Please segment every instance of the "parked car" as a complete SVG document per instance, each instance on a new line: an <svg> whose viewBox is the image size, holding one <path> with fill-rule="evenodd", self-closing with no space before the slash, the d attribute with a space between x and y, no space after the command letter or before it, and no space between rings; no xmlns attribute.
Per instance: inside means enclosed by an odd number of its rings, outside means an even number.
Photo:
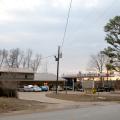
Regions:
<svg viewBox="0 0 120 120"><path fill-rule="evenodd" d="M98 87L97 89L97 92L107 92L114 91L114 87L110 86L106 86L102 87Z"/></svg>
<svg viewBox="0 0 120 120"><path fill-rule="evenodd" d="M97 89L97 92L104 92L105 91L104 87L97 87L96 91Z"/></svg>
<svg viewBox="0 0 120 120"><path fill-rule="evenodd" d="M67 90L65 89L69 90L73 90L73 87L71 86L64 86L64 90Z"/></svg>
<svg viewBox="0 0 120 120"><path fill-rule="evenodd" d="M84 89L82 88L78 88L77 91L84 92Z"/></svg>
<svg viewBox="0 0 120 120"><path fill-rule="evenodd" d="M58 85L57 89L58 91L62 91L64 89L62 87ZM56 86L54 86L50 89L53 91L56 91Z"/></svg>
<svg viewBox="0 0 120 120"><path fill-rule="evenodd" d="M42 91L48 91L49 90L48 86L42 86L40 87Z"/></svg>
<svg viewBox="0 0 120 120"><path fill-rule="evenodd" d="M24 88L23 87L19 87L18 90L18 91L23 92L24 92Z"/></svg>
<svg viewBox="0 0 120 120"><path fill-rule="evenodd" d="M42 90L42 88L38 86L33 86L33 91L36 92L41 92Z"/></svg>
<svg viewBox="0 0 120 120"><path fill-rule="evenodd" d="M56 91L56 86L54 86L50 89L53 91Z"/></svg>
<svg viewBox="0 0 120 120"><path fill-rule="evenodd" d="M111 86L105 86L104 88L106 92L114 91L114 88Z"/></svg>
<svg viewBox="0 0 120 120"><path fill-rule="evenodd" d="M115 91L115 88L111 86L110 89L110 91Z"/></svg>
<svg viewBox="0 0 120 120"><path fill-rule="evenodd" d="M23 88L24 92L33 92L34 91L33 86L24 86L24 90Z"/></svg>
<svg viewBox="0 0 120 120"><path fill-rule="evenodd" d="M63 91L63 88L60 86L58 86L58 91Z"/></svg>

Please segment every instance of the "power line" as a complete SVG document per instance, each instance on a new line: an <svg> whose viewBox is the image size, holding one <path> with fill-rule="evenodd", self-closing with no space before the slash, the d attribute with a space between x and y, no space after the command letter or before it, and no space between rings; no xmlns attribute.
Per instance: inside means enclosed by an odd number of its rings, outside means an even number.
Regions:
<svg viewBox="0 0 120 120"><path fill-rule="evenodd" d="M52 57L56 56L55 55L54 53L54 55L50 55L45 57L40 58L42 59L46 59Z"/></svg>
<svg viewBox="0 0 120 120"><path fill-rule="evenodd" d="M63 47L65 40L67 29L69 21L71 9L72 8L72 4L73 0L70 0L68 11L67 18L64 31L62 40L61 49ZM103 13L102 11L103 14L100 14L95 21L100 21L101 19L100 20L101 16L104 16L106 11L107 10L114 4L115 0L113 0L109 6L108 6L106 10L105 8ZM40 59L46 59L52 57L56 56L55 55L54 53L54 55L50 55L42 58ZM85 18L89 16L87 14Z"/></svg>
<svg viewBox="0 0 120 120"><path fill-rule="evenodd" d="M70 14L72 5L72 1L74 0L70 0L70 2L68 10L67 18L64 31L62 41L61 47L63 47L66 35L68 25L69 21Z"/></svg>
<svg viewBox="0 0 120 120"><path fill-rule="evenodd" d="M61 49L63 47L66 35L68 25L69 21L70 14L72 5L72 1L74 0L70 0L70 2L68 10L67 18L64 31L62 40ZM54 53L54 55L50 55L46 57L40 58L42 59L46 59L52 57L56 56L55 55Z"/></svg>
<svg viewBox="0 0 120 120"><path fill-rule="evenodd" d="M68 11L67 18L65 26L65 30L64 30L62 42L61 46L58 46L58 54L59 55L55 56L55 60L57 61L57 72L56 85L56 95L58 92L58 85L59 71L59 61L61 57L60 47L61 49L63 47L66 35L68 25L70 14L72 2L72 0L70 0L69 8Z"/></svg>
<svg viewBox="0 0 120 120"><path fill-rule="evenodd" d="M106 7L108 8L103 9L102 13L97 16L93 21L94 21L94 24L98 25L96 24L100 24L98 23L102 20L102 16L104 16L108 13L107 12L112 10L113 9L108 10L109 8L113 8L113 5L117 3L115 2L119 0L114 1L116 0L112 0L112 2L110 2L110 4ZM90 14L86 14L83 20L83 21L87 19L91 14L89 13ZM75 33L73 33L72 36L75 36ZM96 13L98 12L95 10L93 10L97 12L94 13ZM87 25L86 23L85 26ZM119 5L119 4L118 3L118 5Z"/></svg>

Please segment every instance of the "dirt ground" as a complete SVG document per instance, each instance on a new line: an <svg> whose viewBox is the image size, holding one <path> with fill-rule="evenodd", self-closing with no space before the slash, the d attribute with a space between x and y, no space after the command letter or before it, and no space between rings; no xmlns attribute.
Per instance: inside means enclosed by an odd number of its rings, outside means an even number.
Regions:
<svg viewBox="0 0 120 120"><path fill-rule="evenodd" d="M10 98L0 97L0 113L3 113L15 111L28 110L40 109L44 110L46 108L47 104L36 101L28 100L22 100L14 98Z"/></svg>
<svg viewBox="0 0 120 120"><path fill-rule="evenodd" d="M88 95L84 93L76 92L68 92L68 94L65 94L65 92L60 92L57 96L55 93L51 92L39 93L26 92L23 92L19 93L19 99L14 98L10 98L0 97L0 115L4 114L8 113L6 114L13 113L11 114L18 112L17 114L21 114L37 112L42 112L54 110L67 109L82 107L86 107L96 105L106 105L108 101L108 105L109 103L110 105L112 101L116 101L118 102L116 103L120 103L120 94L118 93L103 93L98 96L98 94L94 95Z"/></svg>
<svg viewBox="0 0 120 120"><path fill-rule="evenodd" d="M51 94L46 94L47 97L54 98L58 99L71 101L80 102L99 102L103 101L104 103L104 101L109 102L114 102L112 101L120 102L120 95L115 94L111 93L113 94L107 93L100 93L99 95L97 94L93 95L95 94L84 94L86 93L82 94L77 94L79 93L75 94L76 93L72 94L58 93L57 95L54 93L49 93Z"/></svg>

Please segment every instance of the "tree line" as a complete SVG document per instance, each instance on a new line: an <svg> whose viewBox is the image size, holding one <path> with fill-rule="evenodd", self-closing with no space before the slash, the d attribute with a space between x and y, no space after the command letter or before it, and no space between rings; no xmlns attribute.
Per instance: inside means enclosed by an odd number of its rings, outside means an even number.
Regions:
<svg viewBox="0 0 120 120"><path fill-rule="evenodd" d="M16 49L11 49L9 50L5 49L1 49L0 52L0 68L4 67L11 68L24 68L31 69L35 72L39 69L41 61L41 54L33 54L33 51L30 49L26 49L28 50L24 51L19 48L14 48Z"/></svg>
<svg viewBox="0 0 120 120"><path fill-rule="evenodd" d="M101 74L102 73L106 70L107 71L113 71L120 72L120 16L115 16L114 18L110 19L108 23L104 26L104 30L106 34L105 41L107 42L108 46L108 47L104 49L105 50L99 52L98 54L94 55L91 56L89 66L90 69L96 71Z"/></svg>

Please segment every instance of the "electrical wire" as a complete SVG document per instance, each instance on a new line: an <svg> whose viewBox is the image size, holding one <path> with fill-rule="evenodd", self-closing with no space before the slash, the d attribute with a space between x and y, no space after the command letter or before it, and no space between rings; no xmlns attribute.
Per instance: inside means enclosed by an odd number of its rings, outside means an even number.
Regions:
<svg viewBox="0 0 120 120"><path fill-rule="evenodd" d="M56 56L55 55L54 53L54 55L50 55L45 57L40 58L42 59L46 59L52 57Z"/></svg>
<svg viewBox="0 0 120 120"><path fill-rule="evenodd" d="M70 14L72 5L72 1L74 0L70 0L68 11L67 18L64 31L62 40L61 49L63 47L66 35L68 25L69 21ZM46 59L52 57L56 56L55 55L54 53L54 55L50 55L42 58L40 59Z"/></svg>
<svg viewBox="0 0 120 120"><path fill-rule="evenodd" d="M96 23L96 25L100 23L98 22L101 22L102 19L101 18L106 15L106 13L109 11L107 10L111 11L112 9L109 10L110 7L111 9L113 5L117 3L115 2L119 0L114 1L116 0L112 0L112 2L109 2L111 3L107 6L108 7L104 9L101 14L94 19L94 23ZM86 15L85 16L84 18L83 21L87 19L91 14L90 13ZM75 36L76 33L74 33L73 32L72 37ZM98 12L96 11L95 9L96 13ZM87 25L86 23L85 26ZM118 5L119 5L119 4L118 3Z"/></svg>
<svg viewBox="0 0 120 120"><path fill-rule="evenodd" d="M67 18L64 31L62 40L61 49L63 47L65 40L67 29L69 21L70 15L72 5L72 1L74 0L70 0L70 2L68 10Z"/></svg>
<svg viewBox="0 0 120 120"><path fill-rule="evenodd" d="M70 0L68 11L66 22L64 31L62 41L61 48L63 48L64 44L67 31L69 21L71 9L72 8L72 4L73 0ZM109 6L108 5L107 9L104 10L103 14L99 15L95 21L99 21L101 20L98 18L101 18L101 16L104 16L106 11L107 10L113 5L115 1L113 0ZM54 53L54 55L50 55L42 58L40 59L46 59L52 57L56 56L55 55ZM88 17L88 16L87 15L87 17ZM98 23L99 22L97 22L97 23Z"/></svg>

